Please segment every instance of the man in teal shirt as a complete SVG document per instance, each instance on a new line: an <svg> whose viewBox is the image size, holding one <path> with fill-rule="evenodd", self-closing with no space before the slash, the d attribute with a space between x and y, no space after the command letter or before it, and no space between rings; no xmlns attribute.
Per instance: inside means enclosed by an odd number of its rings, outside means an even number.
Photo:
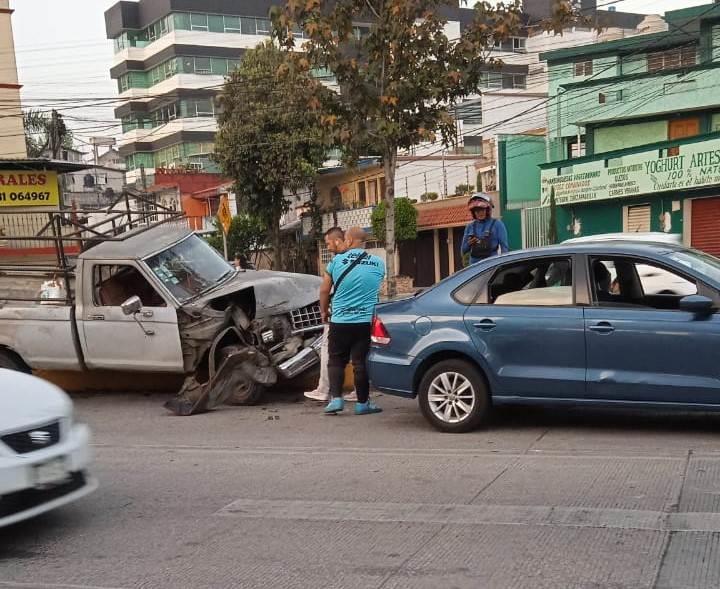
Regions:
<svg viewBox="0 0 720 589"><path fill-rule="evenodd" d="M380 408L369 400L369 382L366 364L370 346L371 324L378 298L380 286L385 275L385 264L379 257L367 254L364 248L367 233L359 227L352 227L346 233L347 251L334 257L327 267L320 293L320 304L323 321L329 322L329 376L331 400L324 411L331 414L344 410L342 394L345 368L349 360L352 360L357 398L355 413L361 415L381 412ZM332 307L329 306L332 292Z"/></svg>

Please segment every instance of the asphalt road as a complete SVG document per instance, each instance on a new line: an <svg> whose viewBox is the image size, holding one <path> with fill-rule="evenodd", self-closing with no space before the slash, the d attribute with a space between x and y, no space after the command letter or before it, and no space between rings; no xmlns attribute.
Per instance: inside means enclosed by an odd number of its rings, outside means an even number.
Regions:
<svg viewBox="0 0 720 589"><path fill-rule="evenodd" d="M413 402L384 397L379 400L387 411L376 416L322 416L318 406L308 406L289 396L256 408L228 408L206 415L183 418L168 416L162 408L163 396L107 394L76 398L78 416L93 427L99 490L81 502L29 522L0 531L0 588L106 589L111 588L474 588L713 588L720 584L720 416L505 409L486 430L466 435L441 435L428 427Z"/></svg>

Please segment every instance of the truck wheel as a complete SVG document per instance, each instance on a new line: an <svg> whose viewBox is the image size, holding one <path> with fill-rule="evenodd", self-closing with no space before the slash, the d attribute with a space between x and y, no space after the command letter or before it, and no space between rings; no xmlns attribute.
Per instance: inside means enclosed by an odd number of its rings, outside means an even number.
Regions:
<svg viewBox="0 0 720 589"><path fill-rule="evenodd" d="M266 388L262 385L252 381L248 378L243 383L239 385L228 400L227 403L233 405L255 405L261 400Z"/></svg>
<svg viewBox="0 0 720 589"><path fill-rule="evenodd" d="M486 384L482 376L476 368L468 362L459 359L442 361L434 365L423 377L418 390L419 405L426 419L438 430L449 433L463 433L477 428L488 415L490 407L490 401Z"/></svg>
<svg viewBox="0 0 720 589"><path fill-rule="evenodd" d="M0 349L0 368L30 374L31 370L27 366L17 355L10 351Z"/></svg>

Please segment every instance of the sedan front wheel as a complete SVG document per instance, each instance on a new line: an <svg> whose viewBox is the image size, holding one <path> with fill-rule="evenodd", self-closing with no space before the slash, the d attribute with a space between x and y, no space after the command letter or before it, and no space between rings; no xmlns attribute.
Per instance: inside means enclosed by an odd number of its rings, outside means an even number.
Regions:
<svg viewBox="0 0 720 589"><path fill-rule="evenodd" d="M487 416L490 406L487 387L481 373L471 364L463 360L445 360L430 368L421 381L418 393L420 407L424 415L437 430L450 433L463 433L477 428Z"/></svg>

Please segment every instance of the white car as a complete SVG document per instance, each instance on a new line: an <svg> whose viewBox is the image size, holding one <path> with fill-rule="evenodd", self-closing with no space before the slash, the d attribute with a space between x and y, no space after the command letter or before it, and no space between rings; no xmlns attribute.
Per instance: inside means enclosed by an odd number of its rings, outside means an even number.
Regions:
<svg viewBox="0 0 720 589"><path fill-rule="evenodd" d="M43 380L20 372L0 369L0 528L27 519L76 500L93 491L98 485L88 473L91 457L89 427L73 422L73 403L62 390Z"/></svg>

